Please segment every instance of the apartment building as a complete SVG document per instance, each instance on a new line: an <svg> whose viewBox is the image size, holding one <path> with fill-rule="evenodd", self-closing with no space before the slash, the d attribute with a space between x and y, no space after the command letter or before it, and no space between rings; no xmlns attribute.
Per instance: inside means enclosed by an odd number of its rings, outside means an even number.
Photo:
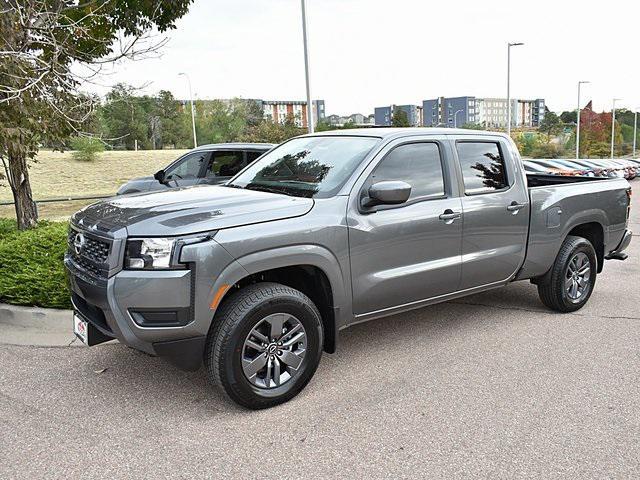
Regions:
<svg viewBox="0 0 640 480"><path fill-rule="evenodd" d="M508 106L506 98L479 98L471 96L463 96L461 97L441 97L423 101L423 126L434 126L459 127L465 124L479 124L488 128L505 128L507 124ZM511 127L537 127L544 118L545 106L544 99L527 100L511 99Z"/></svg>
<svg viewBox="0 0 640 480"><path fill-rule="evenodd" d="M342 126L346 124L353 124L357 126L373 126L375 123L375 118L373 114L366 116L360 113L357 113L346 116L344 116L333 114L325 117L328 124L335 126Z"/></svg>
<svg viewBox="0 0 640 480"><path fill-rule="evenodd" d="M263 112L264 118L273 120L275 122L281 123L285 122L288 117L292 116L296 125L303 128L308 128L308 110L306 101L286 100L258 100ZM312 100L312 105L314 121L314 126L319 121L325 118L325 100Z"/></svg>
<svg viewBox="0 0 640 480"><path fill-rule="evenodd" d="M416 105L389 105L391 106L377 107L374 110L374 118L376 126L391 126L393 121L393 114L396 109L400 109L406 113L410 126L418 126L422 125L423 120L422 116L423 112L423 107Z"/></svg>
<svg viewBox="0 0 640 480"><path fill-rule="evenodd" d="M440 97L429 100L424 100L422 104L423 116L423 121L422 125L432 127L438 126L459 127L468 123L476 123L477 107L476 102L476 98L471 96L463 96L461 97L450 97L452 98Z"/></svg>

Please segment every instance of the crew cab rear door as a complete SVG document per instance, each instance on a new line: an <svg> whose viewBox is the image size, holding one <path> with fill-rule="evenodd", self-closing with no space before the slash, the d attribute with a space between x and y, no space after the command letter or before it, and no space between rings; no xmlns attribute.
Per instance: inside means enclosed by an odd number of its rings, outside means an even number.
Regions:
<svg viewBox="0 0 640 480"><path fill-rule="evenodd" d="M456 186L451 183L451 170L452 154L446 136L426 136L393 141L380 152L355 185L350 196L347 214L354 312L357 317L387 311L456 291L460 276L460 255L462 226L461 203ZM362 209L359 201L373 183L391 180L404 181L413 187L408 202L398 205L379 206L374 209Z"/></svg>
<svg viewBox="0 0 640 480"><path fill-rule="evenodd" d="M468 136L451 136L453 149L457 160L458 180L461 193L463 214L462 241L462 272L460 290L506 281L518 271L524 261L529 224L529 196L520 160L511 144L503 137L486 135Z"/></svg>

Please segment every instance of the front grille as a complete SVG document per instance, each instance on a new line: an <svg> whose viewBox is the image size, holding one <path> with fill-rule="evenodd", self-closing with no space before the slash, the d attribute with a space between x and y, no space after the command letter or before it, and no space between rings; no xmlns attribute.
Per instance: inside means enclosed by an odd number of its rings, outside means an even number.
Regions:
<svg viewBox="0 0 640 480"><path fill-rule="evenodd" d="M102 278L106 278L109 270L108 260L111 247L111 242L100 238L95 237L88 233L79 231L71 227L68 236L68 251L73 261L79 268L96 277ZM83 241L81 242L78 250L76 242L79 233L83 236Z"/></svg>
<svg viewBox="0 0 640 480"><path fill-rule="evenodd" d="M105 263L108 258L110 247L110 243L105 241L90 237L85 234L85 242L82 250L81 255L99 263ZM78 232L72 229L70 229L68 241L70 248L75 252L74 245L74 241Z"/></svg>

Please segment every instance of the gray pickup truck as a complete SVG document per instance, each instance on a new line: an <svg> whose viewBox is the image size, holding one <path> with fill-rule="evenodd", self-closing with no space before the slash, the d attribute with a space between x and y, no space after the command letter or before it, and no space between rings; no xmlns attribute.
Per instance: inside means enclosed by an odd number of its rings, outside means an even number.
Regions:
<svg viewBox="0 0 640 480"><path fill-rule="evenodd" d="M512 281L528 279L536 284L543 304L559 312L573 312L587 303L605 259L623 259L632 234L627 230L631 193L627 180L526 175L515 144L504 134L452 129L409 128L352 130L301 136L285 142L242 170L225 185L192 187L112 198L89 206L72 216L66 265L75 310L74 331L89 346L115 338L126 345L168 359L185 370L197 369L204 363L210 379L238 403L249 408L265 408L291 399L311 380L323 352L335 352L339 331L350 325L506 285Z"/></svg>

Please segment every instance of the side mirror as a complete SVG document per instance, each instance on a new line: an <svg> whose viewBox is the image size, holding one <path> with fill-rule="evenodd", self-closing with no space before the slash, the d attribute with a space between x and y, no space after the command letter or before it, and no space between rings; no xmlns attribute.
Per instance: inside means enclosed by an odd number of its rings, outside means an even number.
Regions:
<svg viewBox="0 0 640 480"><path fill-rule="evenodd" d="M159 183L164 184L166 175L164 170L160 170L154 174L154 177Z"/></svg>
<svg viewBox="0 0 640 480"><path fill-rule="evenodd" d="M401 181L381 181L370 186L368 190L368 197L363 198L361 204L363 207L368 208L374 207L380 205L395 205L405 203L409 198L412 187L408 183Z"/></svg>

